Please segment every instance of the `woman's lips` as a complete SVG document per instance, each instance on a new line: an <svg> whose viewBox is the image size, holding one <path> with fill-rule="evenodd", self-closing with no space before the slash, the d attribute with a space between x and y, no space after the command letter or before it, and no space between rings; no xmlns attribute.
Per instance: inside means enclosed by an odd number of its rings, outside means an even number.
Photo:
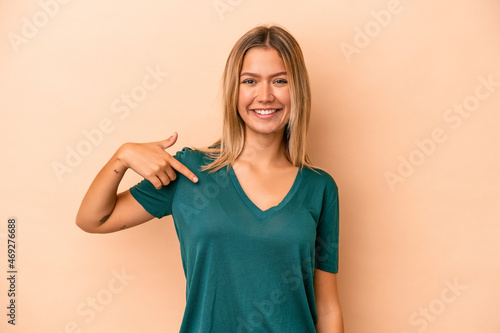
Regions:
<svg viewBox="0 0 500 333"><path fill-rule="evenodd" d="M251 109L251 111L254 115L260 119L269 119L273 117L283 109L278 108L274 108L274 109L269 108L267 109Z"/></svg>

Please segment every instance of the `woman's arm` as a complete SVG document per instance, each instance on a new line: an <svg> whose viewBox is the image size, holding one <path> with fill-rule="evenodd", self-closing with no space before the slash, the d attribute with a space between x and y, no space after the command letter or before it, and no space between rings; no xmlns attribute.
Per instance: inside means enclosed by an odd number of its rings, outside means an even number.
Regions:
<svg viewBox="0 0 500 333"><path fill-rule="evenodd" d="M337 274L315 269L314 280L314 288L317 314L316 331L319 333L343 333L344 331L342 313L338 296L337 285Z"/></svg>
<svg viewBox="0 0 500 333"><path fill-rule="evenodd" d="M198 181L193 173L164 150L173 145L178 137L176 132L169 139L157 142L139 144L133 143L127 143L121 146L98 174L90 186L82 202L76 218L76 223L82 230L92 233L108 233L131 227L147 221L153 218L132 196L128 190L117 195L117 189L127 169L131 169L149 181L158 189L176 179L175 169L183 174L194 182Z"/></svg>

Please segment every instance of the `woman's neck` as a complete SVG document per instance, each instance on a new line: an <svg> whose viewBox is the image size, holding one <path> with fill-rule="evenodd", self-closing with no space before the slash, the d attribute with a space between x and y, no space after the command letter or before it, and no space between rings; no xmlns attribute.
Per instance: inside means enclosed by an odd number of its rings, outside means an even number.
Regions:
<svg viewBox="0 0 500 333"><path fill-rule="evenodd" d="M243 149L236 161L249 163L259 168L267 168L288 166L291 164L286 157L282 139L283 133L264 134L254 133L249 133L247 132L245 136L245 141Z"/></svg>

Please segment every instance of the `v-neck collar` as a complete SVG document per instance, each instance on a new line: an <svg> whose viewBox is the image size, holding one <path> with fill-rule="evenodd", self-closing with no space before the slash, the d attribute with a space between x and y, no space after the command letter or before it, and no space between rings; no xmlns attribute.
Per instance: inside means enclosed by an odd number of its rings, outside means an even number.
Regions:
<svg viewBox="0 0 500 333"><path fill-rule="evenodd" d="M275 206L269 208L265 210L261 210L247 195L243 189L232 167L228 166L229 170L229 174L234 187L242 201L259 220L259 221L263 223L273 216L278 212L287 204L297 191L299 187L302 180L302 168L299 167L297 174L291 188L279 204Z"/></svg>

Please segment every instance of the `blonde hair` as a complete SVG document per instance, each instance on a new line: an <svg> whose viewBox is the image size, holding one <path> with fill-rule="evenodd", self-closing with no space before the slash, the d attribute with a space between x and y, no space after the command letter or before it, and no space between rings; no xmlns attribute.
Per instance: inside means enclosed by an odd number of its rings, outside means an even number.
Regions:
<svg viewBox="0 0 500 333"><path fill-rule="evenodd" d="M278 26L262 26L255 27L242 36L235 44L227 59L222 79L223 99L222 103L223 111L223 128L221 138L207 148L194 148L205 153L214 160L210 163L203 166L201 170L207 170L211 173L233 163L242 151L244 143L244 132L245 124L237 111L240 75L244 57L249 49L258 47L275 49L281 55L287 72L291 101L290 119L285 128L283 139L285 154L288 160L295 166L313 168L306 152L306 139L309 122L311 105L311 97L309 79L301 48L293 36L284 29Z"/></svg>

